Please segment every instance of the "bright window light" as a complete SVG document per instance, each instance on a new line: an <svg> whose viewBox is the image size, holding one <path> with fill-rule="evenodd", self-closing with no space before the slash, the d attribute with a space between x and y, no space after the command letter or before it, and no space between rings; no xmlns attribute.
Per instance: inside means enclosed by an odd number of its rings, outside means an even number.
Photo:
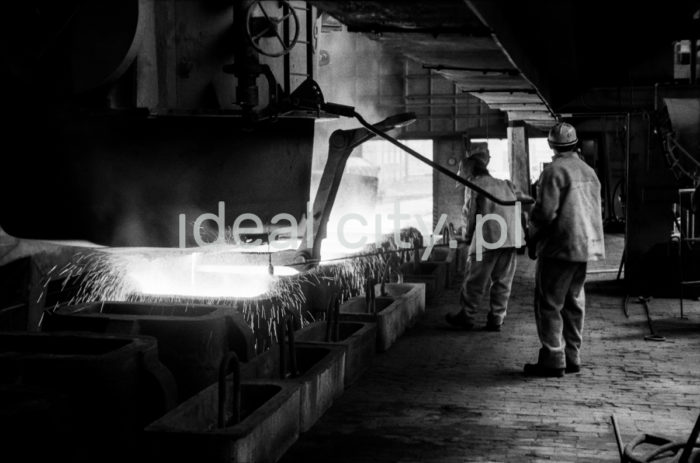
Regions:
<svg viewBox="0 0 700 463"><path fill-rule="evenodd" d="M529 144L530 176L532 183L538 180L543 168L545 164L552 161L553 152L549 146L546 138L531 138L528 140Z"/></svg>

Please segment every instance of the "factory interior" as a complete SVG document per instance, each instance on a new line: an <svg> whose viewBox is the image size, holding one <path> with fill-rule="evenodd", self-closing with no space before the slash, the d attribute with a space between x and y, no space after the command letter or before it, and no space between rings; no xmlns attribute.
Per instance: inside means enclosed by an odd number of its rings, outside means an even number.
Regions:
<svg viewBox="0 0 700 463"><path fill-rule="evenodd" d="M8 3L3 22L4 149L0 195L0 461L105 462L387 463L526 462L700 462L700 187L700 0L625 2L569 0L365 0L62 0ZM536 220L542 197L552 190L546 179L562 163L551 147L556 127L574 127L574 159L600 182L589 221L603 225L605 257L585 263L585 320L578 364L542 377L529 374L525 363L542 362L540 276L551 257L531 254L528 230L512 249L514 272L505 318L492 325L493 290L482 297L473 326L454 326L476 264L474 246L496 254L494 242L482 242L480 213L472 236L464 218L472 196ZM515 201L480 188L462 168L484 161L490 176L520 192ZM488 161L465 160L488 152Z"/></svg>

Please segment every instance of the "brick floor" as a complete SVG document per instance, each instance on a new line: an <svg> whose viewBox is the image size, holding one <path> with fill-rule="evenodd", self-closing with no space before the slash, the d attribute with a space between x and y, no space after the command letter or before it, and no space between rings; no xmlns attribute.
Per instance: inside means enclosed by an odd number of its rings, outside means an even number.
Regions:
<svg viewBox="0 0 700 463"><path fill-rule="evenodd" d="M587 315L582 356L585 367L581 373L558 379L524 378L521 373L522 364L536 359L538 344L532 312L534 262L521 255L506 323L500 333L451 331L444 326L444 313L457 309L457 288L450 289L428 310L424 318L385 353L378 356L372 366L288 452L281 462L382 462L545 461L620 461L609 416L615 414L625 442L644 432L686 439L700 410L700 302L686 301L687 320L679 320L678 300L654 299L649 303L656 330L671 342L644 341L644 335L649 334L643 307L632 299L629 305L630 318L625 317L622 308L625 293L614 283L615 272L590 275L587 285ZM608 238L608 261L590 267L594 269L618 268L622 242L620 236Z"/></svg>

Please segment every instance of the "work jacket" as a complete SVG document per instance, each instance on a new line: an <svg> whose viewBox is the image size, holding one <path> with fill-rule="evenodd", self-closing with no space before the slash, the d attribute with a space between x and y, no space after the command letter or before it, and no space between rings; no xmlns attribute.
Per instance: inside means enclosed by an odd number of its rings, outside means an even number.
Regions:
<svg viewBox="0 0 700 463"><path fill-rule="evenodd" d="M600 194L601 186L594 170L578 157L577 153L569 152L556 155L553 160L542 172L539 181L537 200L530 214L530 236L537 241L537 256L575 262L583 262L601 259L605 256Z"/></svg>
<svg viewBox="0 0 700 463"><path fill-rule="evenodd" d="M478 192L469 190L468 203L465 207L466 211L466 223L467 227L466 240L471 241L469 255L475 255L477 246L482 246L483 251L487 252L492 249L489 245L498 242L505 234L505 240L496 248L517 248L523 246L525 236L521 216L522 206L509 206L499 205ZM510 181L497 179L488 175L482 175L469 179L475 184L497 198L509 201L516 200L521 194ZM502 222L494 219L494 215L503 218ZM480 224L477 224L477 215L481 215Z"/></svg>

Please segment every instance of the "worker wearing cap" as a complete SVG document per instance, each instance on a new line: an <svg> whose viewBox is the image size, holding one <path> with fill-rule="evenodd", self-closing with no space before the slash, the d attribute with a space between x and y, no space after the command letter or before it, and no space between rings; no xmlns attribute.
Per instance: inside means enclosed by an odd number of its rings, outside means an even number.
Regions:
<svg viewBox="0 0 700 463"><path fill-rule="evenodd" d="M468 180L471 180L473 175L471 168L467 169L466 162L470 159L478 160L483 163L484 166L488 166L490 159L490 154L487 148L477 148L471 152L469 156L462 159L459 165L458 174ZM469 214L468 209L472 192L470 188L465 187L461 183L457 183L457 187L464 187L464 202L462 208L462 216L464 224L464 231L468 226L468 222L467 222Z"/></svg>
<svg viewBox="0 0 700 463"><path fill-rule="evenodd" d="M542 172L540 177L537 199L530 215L528 249L531 258L537 258L535 297L535 318L541 346L537 363L525 365L524 371L526 375L563 377L564 372L571 373L579 372L581 365L580 352L585 311L584 285L588 261L604 258L604 243L601 208L600 183L594 170L581 160L578 153L578 139L574 127L567 123L558 123L549 131L548 140L550 147L554 152L553 160Z"/></svg>
<svg viewBox="0 0 700 463"><path fill-rule="evenodd" d="M467 272L460 294L461 310L455 314L451 313L446 314L447 323L459 328L469 330L474 328L479 306L484 294L489 291L490 309L487 316L485 329L491 331L500 331L506 312L516 265L516 249L522 245L522 221L516 207L499 205L482 194L468 189L470 193L465 195L469 201L466 207L466 241L470 242ZM475 155L467 159L463 165L463 172L470 181L495 197L508 201L525 198L510 181L493 178L489 173L486 164L488 157ZM489 244L500 243L494 246L482 246L484 242ZM501 224L495 219L495 215L503 219Z"/></svg>

